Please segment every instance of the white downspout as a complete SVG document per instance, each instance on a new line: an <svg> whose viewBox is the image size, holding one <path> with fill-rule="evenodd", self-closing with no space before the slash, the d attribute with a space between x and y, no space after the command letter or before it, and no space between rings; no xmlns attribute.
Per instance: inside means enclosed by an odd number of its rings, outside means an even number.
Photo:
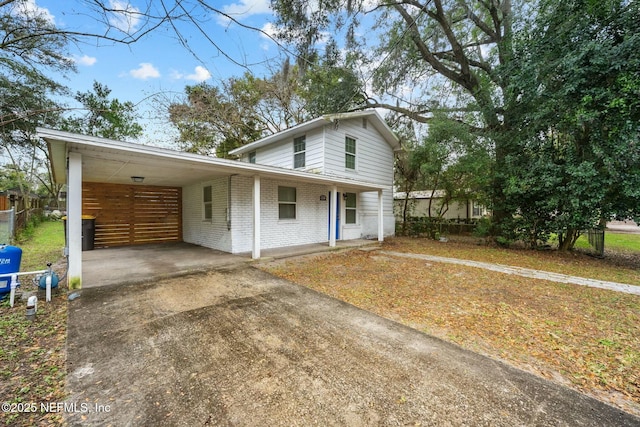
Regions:
<svg viewBox="0 0 640 427"><path fill-rule="evenodd" d="M382 190L378 190L378 241L381 242L384 240L384 226L383 205L383 192Z"/></svg>
<svg viewBox="0 0 640 427"><path fill-rule="evenodd" d="M260 236L261 232L260 223L260 217L261 213L260 208L261 201L260 192L260 176L254 176L253 197L254 212L253 213L253 236L252 259L259 259L261 256L261 247Z"/></svg>

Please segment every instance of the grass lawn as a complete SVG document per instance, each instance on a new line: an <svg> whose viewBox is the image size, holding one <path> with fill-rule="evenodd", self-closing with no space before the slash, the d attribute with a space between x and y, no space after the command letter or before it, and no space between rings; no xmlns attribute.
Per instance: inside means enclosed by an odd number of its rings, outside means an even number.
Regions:
<svg viewBox="0 0 640 427"><path fill-rule="evenodd" d="M66 293L63 288L53 292L51 303L46 303L43 290L38 296L38 311L34 321L26 320L26 303L17 298L13 308L9 307L8 298L0 304L0 394L2 401L12 404L36 404L36 412L0 412L0 425L22 426L45 425L62 425L62 418L60 414L40 412L40 403L51 402L62 402L65 397L65 384L66 366L65 353L67 309ZM64 243L63 226L62 222L45 222L36 227L29 239L16 243L23 251L20 271L45 270L47 262L56 262L60 257ZM31 282L31 277L22 276L21 281L22 292L33 291L37 288ZM61 276L63 271L56 271Z"/></svg>
<svg viewBox="0 0 640 427"><path fill-rule="evenodd" d="M473 268L394 257L371 251L356 250L263 265L269 272L462 346L471 350L493 357L557 382L567 385L636 414L640 414L640 296L514 276ZM623 281L640 285L640 263L627 265L627 259L595 259L585 255L495 248L479 246L473 242L438 242L422 239L397 238L384 241L383 248L387 250L424 253L542 269L583 276Z"/></svg>
<svg viewBox="0 0 640 427"><path fill-rule="evenodd" d="M640 253L640 234L614 233L607 231L605 233L605 250L636 252ZM576 248L590 248L587 236L582 235L576 243Z"/></svg>

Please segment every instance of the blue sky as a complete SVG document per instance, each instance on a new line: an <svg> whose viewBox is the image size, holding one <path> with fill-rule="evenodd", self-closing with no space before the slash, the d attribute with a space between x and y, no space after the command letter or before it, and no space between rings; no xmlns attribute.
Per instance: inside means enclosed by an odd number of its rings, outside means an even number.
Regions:
<svg viewBox="0 0 640 427"><path fill-rule="evenodd" d="M198 17L204 35L193 25L180 24L178 29L197 57L180 44L174 31L167 25L157 29L130 45L118 44L103 40L87 38L81 44L70 46L70 53L76 63L78 72L70 75L68 80L64 82L73 92L90 90L94 80L107 85L112 91L112 95L122 101L131 101L139 105L142 113L154 115L152 107L147 98L162 91L170 97L184 92L184 87L204 81L214 84L219 80L243 73L248 70L232 62L246 64L251 72L259 76L267 75L263 63L280 55L277 44L259 32L242 28L212 12L204 15L201 11ZM97 13L87 8L88 1L70 0L29 0L31 6L46 14L60 28L65 30L102 34L110 27L105 23L96 20ZM214 6L245 24L272 33L273 16L269 8L269 0L216 1ZM109 34L117 37L123 34L117 28L130 32L141 31L143 23L136 18L136 14L145 10L148 0L105 0L106 5L123 13L111 13L108 18L111 27ZM232 61L227 59L220 51L232 57ZM152 137L150 128L147 138Z"/></svg>

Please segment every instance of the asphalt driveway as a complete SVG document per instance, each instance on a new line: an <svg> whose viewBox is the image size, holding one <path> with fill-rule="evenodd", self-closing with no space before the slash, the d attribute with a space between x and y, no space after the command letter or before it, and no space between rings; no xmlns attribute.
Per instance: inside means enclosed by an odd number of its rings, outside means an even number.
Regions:
<svg viewBox="0 0 640 427"><path fill-rule="evenodd" d="M282 280L242 263L227 269L150 282L87 289L69 305L68 362L68 388L70 392L67 420L70 425L98 425L131 426L170 425L199 426L318 425L363 426L379 425L490 426L640 425L640 419L573 391L312 291Z"/></svg>

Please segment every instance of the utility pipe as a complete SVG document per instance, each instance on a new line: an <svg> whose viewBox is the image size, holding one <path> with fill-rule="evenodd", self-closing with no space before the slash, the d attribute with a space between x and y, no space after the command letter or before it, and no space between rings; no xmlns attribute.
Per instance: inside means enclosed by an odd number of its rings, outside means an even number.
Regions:
<svg viewBox="0 0 640 427"><path fill-rule="evenodd" d="M14 306L15 295L15 291L18 285L18 281L17 280L18 276L24 275L37 274L43 274L49 272L48 268L47 270L42 270L27 272L10 273L0 274L0 277L11 277L10 303L10 307ZM47 302L51 301L50 300L51 288L50 290L51 282L50 277L47 283Z"/></svg>

